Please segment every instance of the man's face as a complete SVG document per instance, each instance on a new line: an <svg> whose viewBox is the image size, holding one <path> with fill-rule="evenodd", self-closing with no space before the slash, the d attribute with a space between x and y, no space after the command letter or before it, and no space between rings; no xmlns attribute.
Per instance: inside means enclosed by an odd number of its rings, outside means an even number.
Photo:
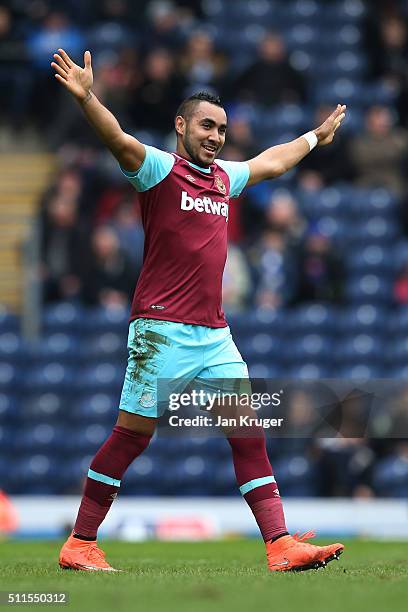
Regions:
<svg viewBox="0 0 408 612"><path fill-rule="evenodd" d="M178 152L188 156L196 164L203 167L209 167L220 152L225 142L227 118L224 109L215 105L205 101L201 101L194 108L190 117L186 120L181 117L176 117L176 129L179 136L179 145Z"/></svg>

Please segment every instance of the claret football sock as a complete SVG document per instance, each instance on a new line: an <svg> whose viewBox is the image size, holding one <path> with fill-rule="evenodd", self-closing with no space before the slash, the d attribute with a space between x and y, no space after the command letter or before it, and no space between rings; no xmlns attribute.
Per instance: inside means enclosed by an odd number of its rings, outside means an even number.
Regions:
<svg viewBox="0 0 408 612"><path fill-rule="evenodd" d="M241 492L253 513L265 542L276 539L280 536L288 534L286 526L282 504L279 492L267 454L264 433L262 428L253 428L254 437L227 437L231 446L236 477Z"/></svg>
<svg viewBox="0 0 408 612"><path fill-rule="evenodd" d="M110 436L96 454L90 466L80 507L74 528L74 537L81 539L95 539L97 535L97 530L104 519L118 493L122 477L129 466L148 446L151 436L143 435L120 426L115 426Z"/></svg>

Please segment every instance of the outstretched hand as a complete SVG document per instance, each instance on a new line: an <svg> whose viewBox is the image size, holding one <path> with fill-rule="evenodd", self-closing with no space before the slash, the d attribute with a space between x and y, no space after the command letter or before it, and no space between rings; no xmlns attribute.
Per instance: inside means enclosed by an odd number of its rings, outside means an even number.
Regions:
<svg viewBox="0 0 408 612"><path fill-rule="evenodd" d="M342 122L345 117L346 105L342 105L338 104L335 110L324 122L321 126L314 130L315 133L318 139L318 145L323 146L329 144L333 141L334 135L336 131L340 126Z"/></svg>
<svg viewBox="0 0 408 612"><path fill-rule="evenodd" d="M86 100L93 83L93 75L91 61L91 55L90 51L85 51L84 56L84 68L82 68L75 63L63 49L58 49L59 53L55 53L53 56L56 61L51 63L56 73L55 78L63 84L69 92L79 100Z"/></svg>

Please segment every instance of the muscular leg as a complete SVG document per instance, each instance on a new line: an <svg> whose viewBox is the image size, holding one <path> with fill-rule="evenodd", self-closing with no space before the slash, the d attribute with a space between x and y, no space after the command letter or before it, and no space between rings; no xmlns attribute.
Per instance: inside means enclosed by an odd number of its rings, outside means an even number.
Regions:
<svg viewBox="0 0 408 612"><path fill-rule="evenodd" d="M122 478L129 465L146 449L155 430L157 419L142 416L120 410L117 422L110 436L96 454L91 464L86 481L84 492L74 529L75 537L82 539L96 539L98 529L105 517L118 493Z"/></svg>
<svg viewBox="0 0 408 612"><path fill-rule="evenodd" d="M267 454L265 436L263 428L259 426L235 426L224 428L225 435L231 447L235 473L240 491L253 513L265 542L273 540L288 534L286 526L282 504L279 492ZM248 416L256 419L256 414L252 408L238 405L231 406L217 406L214 414L235 420L238 424L240 416Z"/></svg>

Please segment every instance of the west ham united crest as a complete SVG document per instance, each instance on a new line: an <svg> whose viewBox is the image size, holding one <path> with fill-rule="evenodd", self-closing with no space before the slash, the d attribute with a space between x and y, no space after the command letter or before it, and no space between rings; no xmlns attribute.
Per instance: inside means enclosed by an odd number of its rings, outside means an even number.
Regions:
<svg viewBox="0 0 408 612"><path fill-rule="evenodd" d="M226 187L223 181L219 175L214 175L215 183L215 184L217 188L221 193L225 195L226 193Z"/></svg>

